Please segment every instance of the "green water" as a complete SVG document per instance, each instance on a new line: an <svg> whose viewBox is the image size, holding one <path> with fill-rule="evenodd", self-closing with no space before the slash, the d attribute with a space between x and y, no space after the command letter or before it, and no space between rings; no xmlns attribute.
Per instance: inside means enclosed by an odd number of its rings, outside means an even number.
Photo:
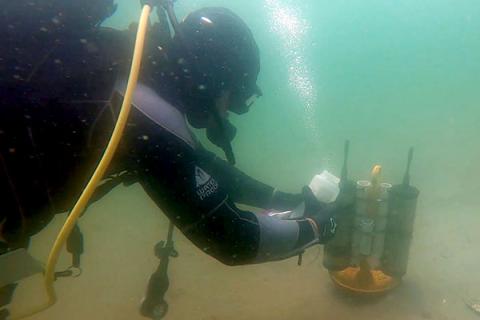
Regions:
<svg viewBox="0 0 480 320"><path fill-rule="evenodd" d="M240 130L234 145L241 168L266 181L290 189L298 188L320 169L327 168L338 173L343 141L348 138L352 143L351 171L355 177L366 177L372 164L383 164L386 179L400 181L408 147L415 146L416 152L412 178L428 196L434 193L439 196L474 200L479 190L480 171L476 167L480 153L476 138L479 134L480 70L480 4L476 1L312 1L253 0L249 1L178 1L178 13L180 17L190 10L204 6L226 6L238 13L251 27L261 50L262 67L259 82L265 93L248 115L240 117L231 117ZM137 18L139 8L123 1L118 12L108 23L115 26L126 25Z"/></svg>
<svg viewBox="0 0 480 320"><path fill-rule="evenodd" d="M466 297L480 298L479 210L480 172L480 2L476 0L407 0L401 1L377 0L323 1L250 0L208 1L178 0L177 13L181 17L191 10L205 6L226 6L239 14L251 28L261 50L262 65L259 82L265 94L247 115L230 117L238 128L238 135L233 144L239 167L254 177L287 191L297 191L322 169L328 169L339 175L344 139L351 140L350 174L355 178L367 178L372 165L378 163L384 167L384 180L396 183L401 181L409 146L416 148L410 180L421 192L410 265L404 286L384 300L370 304L356 303L334 292L325 271L318 261L299 270L293 261L232 269L218 265L192 248L185 239L179 238L179 246L186 252L174 266L171 293L171 319L479 319L462 304ZM165 229L165 220L158 221L158 211L139 189L133 191L117 190L99 205L99 218L85 218L93 237L99 236L99 251L106 240L124 247L120 239L126 234L132 236L135 244L125 250L126 257L120 259L116 253L106 257L107 264L118 260L126 270L116 270L131 290L119 294L126 302L113 299L95 305L94 299L88 302L102 316L98 319L140 319L135 307L155 262L149 250ZM121 0L118 12L105 24L122 29L138 19L140 9L136 1ZM121 222L132 223L121 235L104 226L113 210ZM142 221L126 218L128 209L140 211L139 207L150 214ZM115 286L115 275L111 280L97 284L103 295L112 295L104 286ZM83 289L94 287L96 276L87 274ZM79 297L72 295L54 318L59 320L63 311L73 306L67 303ZM314 262L316 249L306 258ZM118 202L127 206L118 212ZM80 309L77 319L86 318ZM141 236L149 234L149 242Z"/></svg>

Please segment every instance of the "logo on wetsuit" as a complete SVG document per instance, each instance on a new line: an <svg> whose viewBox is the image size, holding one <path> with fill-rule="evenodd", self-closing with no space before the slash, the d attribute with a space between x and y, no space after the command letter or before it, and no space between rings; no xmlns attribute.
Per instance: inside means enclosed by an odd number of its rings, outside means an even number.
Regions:
<svg viewBox="0 0 480 320"><path fill-rule="evenodd" d="M199 195L200 200L203 200L216 192L218 188L218 183L208 174L200 168L199 167L195 167L195 177L197 192L196 190L198 197Z"/></svg>

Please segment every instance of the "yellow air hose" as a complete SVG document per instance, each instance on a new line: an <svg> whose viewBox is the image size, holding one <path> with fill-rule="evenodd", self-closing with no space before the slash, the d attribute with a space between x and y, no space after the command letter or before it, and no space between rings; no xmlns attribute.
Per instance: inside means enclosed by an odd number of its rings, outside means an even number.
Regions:
<svg viewBox="0 0 480 320"><path fill-rule="evenodd" d="M105 152L86 187L79 198L58 235L52 248L49 255L44 276L44 283L48 297L48 301L43 305L35 308L24 314L13 317L12 319L21 319L28 317L45 310L55 304L57 299L53 283L55 279L55 268L60 252L73 228L79 216L84 210L87 205L97 186L103 177L113 157L121 139L131 108L131 104L134 92L137 84L143 52L145 39L148 25L148 20L151 10L150 5L145 5L142 10L138 27L135 44L131 68L125 95L118 119Z"/></svg>

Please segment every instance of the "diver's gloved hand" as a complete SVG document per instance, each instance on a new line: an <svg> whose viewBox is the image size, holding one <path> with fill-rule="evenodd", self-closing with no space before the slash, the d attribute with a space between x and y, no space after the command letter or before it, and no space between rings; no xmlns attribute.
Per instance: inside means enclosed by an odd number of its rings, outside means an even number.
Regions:
<svg viewBox="0 0 480 320"><path fill-rule="evenodd" d="M308 186L305 186L302 191L303 196L305 205L304 217L310 219L314 222L317 228L319 243L324 244L334 237L336 230L337 225L335 219L335 215L338 210L338 207L336 203L329 203L329 204L318 201Z"/></svg>

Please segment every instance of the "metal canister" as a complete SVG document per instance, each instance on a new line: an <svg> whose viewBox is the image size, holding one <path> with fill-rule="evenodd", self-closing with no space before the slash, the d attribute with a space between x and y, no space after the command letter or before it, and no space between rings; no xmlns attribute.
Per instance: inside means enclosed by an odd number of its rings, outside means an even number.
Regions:
<svg viewBox="0 0 480 320"><path fill-rule="evenodd" d="M351 264L358 266L362 257L362 255L369 254L371 242L371 232L373 229L372 222L368 215L368 190L371 186L370 181L364 180L359 180L356 184L356 192L355 213L353 221L352 251L351 260Z"/></svg>
<svg viewBox="0 0 480 320"><path fill-rule="evenodd" d="M387 227L389 195L389 191L393 186L389 183L380 183L380 197L376 199L377 203L377 210L375 214L375 224L373 240L371 252L370 266L373 270L379 267L383 256L384 248L385 232Z"/></svg>
<svg viewBox="0 0 480 320"><path fill-rule="evenodd" d="M358 241L359 253L364 256L369 256L372 252L372 248L375 225L375 220L364 216L361 216L357 221L356 227L360 234L358 238L359 242Z"/></svg>
<svg viewBox="0 0 480 320"><path fill-rule="evenodd" d="M337 200L343 209L335 215L337 226L335 237L328 242L324 247L324 252L323 263L324 267L331 271L340 271L350 266L352 244L352 234L354 215L354 201L356 190L355 183L348 181L341 185L341 197Z"/></svg>
<svg viewBox="0 0 480 320"><path fill-rule="evenodd" d="M416 206L419 194L419 190L412 186L405 184L401 184L392 187L389 193L389 208L387 230L385 240L385 245L382 264L382 270L387 274L396 277L401 277L406 273L412 236L416 210Z"/></svg>

